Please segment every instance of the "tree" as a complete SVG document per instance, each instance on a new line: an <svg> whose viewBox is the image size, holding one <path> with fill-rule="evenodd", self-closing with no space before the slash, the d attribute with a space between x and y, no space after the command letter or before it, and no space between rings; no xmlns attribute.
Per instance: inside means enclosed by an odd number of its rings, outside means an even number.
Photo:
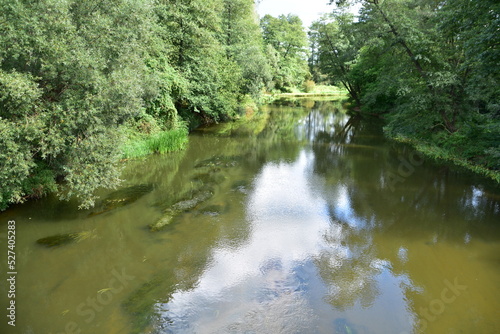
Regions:
<svg viewBox="0 0 500 334"><path fill-rule="evenodd" d="M0 43L5 46L0 52L0 98L2 150L0 156L1 205L5 207L8 202L20 202L29 197L43 194L56 188L55 180L62 180L58 187L62 197L79 196L85 208L93 203L93 191L99 187L112 187L118 184L118 170L115 164L117 152L115 142L119 141L118 126L137 113L143 105L142 97L148 90L147 78L143 61L144 51L140 41L150 33L147 1L130 1L114 0L111 4L100 1L24 1L0 1L1 22Z"/></svg>
<svg viewBox="0 0 500 334"><path fill-rule="evenodd" d="M14 1L0 0L0 42L3 47L0 52L0 208L57 190L62 198L79 197L83 207L92 206L94 198L93 193L98 187L111 188L119 184L119 161L121 147L132 138L140 138L183 125L183 119L193 125L227 119L236 115L239 103L249 100L248 94L257 100L262 89L270 79L268 62L263 53L262 39L251 0L113 0L105 2L98 0L79 1L71 0Z"/></svg>
<svg viewBox="0 0 500 334"><path fill-rule="evenodd" d="M224 10L222 14L223 27L222 42L226 48L227 57L234 60L241 69L242 80L240 93L244 94L249 94L257 101L261 92L271 80L270 68L267 60L264 54L263 39L255 10L255 3L251 0L224 0Z"/></svg>
<svg viewBox="0 0 500 334"><path fill-rule="evenodd" d="M221 32L221 18L219 14L222 10L222 0L201 1L197 0L163 0L158 10L159 23L163 29L163 38L170 44L169 63L178 71L188 84L185 90L174 97L176 109L186 118L192 119L198 114L203 122L216 121L234 113L237 106L237 99L239 71L235 63L226 57L224 48L218 38Z"/></svg>
<svg viewBox="0 0 500 334"><path fill-rule="evenodd" d="M499 93L497 89L499 76L499 40L497 32L500 14L499 5L494 1L461 0L449 1L425 0L363 0L361 14L356 22L351 25L352 29L358 29L363 39L359 45L357 59L350 69L350 76L360 87L360 99L364 112L387 113L386 133L394 137L405 137L439 147L437 156L459 156L469 163L478 164L488 168L498 169L500 165L500 150ZM355 1L335 1L336 5L347 6ZM346 41L345 37L338 33L339 39Z"/></svg>
<svg viewBox="0 0 500 334"><path fill-rule="evenodd" d="M261 20L261 25L263 33L264 42L268 45L267 51L267 55L271 62L277 64L272 68L274 88L284 91L289 87L298 87L310 75L308 69L307 63L308 55L307 47L308 43L306 34L299 16L289 14L288 16L282 15L276 18L266 14Z"/></svg>
<svg viewBox="0 0 500 334"><path fill-rule="evenodd" d="M360 85L352 75L351 70L352 65L356 62L360 47L359 39L357 35L357 28L354 22L354 17L352 14L343 12L334 12L313 23L310 29L310 35L312 38L312 42L316 44L315 59L316 65L321 73L328 74L333 82L340 82L347 90L356 103L357 107L361 105L360 94Z"/></svg>

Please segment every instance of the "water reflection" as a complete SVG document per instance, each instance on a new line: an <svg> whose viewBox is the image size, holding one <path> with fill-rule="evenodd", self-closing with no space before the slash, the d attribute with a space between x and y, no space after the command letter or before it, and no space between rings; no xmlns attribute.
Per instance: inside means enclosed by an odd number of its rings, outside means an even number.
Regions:
<svg viewBox="0 0 500 334"><path fill-rule="evenodd" d="M342 114L339 102L297 100L291 105L271 106L253 122L237 122L200 130L191 136L188 150L179 153L129 162L124 178L128 181L123 188L149 184L148 193L96 215L76 210L76 203L62 203L47 199L14 208L0 215L0 223L15 218L18 222L18 239L19 293L16 297L19 308L18 333L60 333L74 321L82 333L379 333L417 333L425 324L427 333L468 332L496 333L499 327L500 282L500 191L494 185L456 169L438 165L426 160L392 187L387 181L414 152L406 146L385 142L380 127ZM88 322L77 310L81 303L107 292L114 268L135 278ZM152 232L146 227L175 205L209 184L212 197L203 202L176 213L175 221L164 230ZM91 230L93 237L52 248L42 247L35 242L41 238ZM442 296L448 297L450 281L466 287L449 303L443 303ZM115 195L102 192L102 201ZM0 332L12 332L4 330L6 323L0 323ZM6 273L5 262L0 262L0 269Z"/></svg>
<svg viewBox="0 0 500 334"><path fill-rule="evenodd" d="M425 164L404 186L415 191L404 192L402 187L388 193L384 180L388 172L397 168L400 158L412 152L406 148L384 144L378 128L329 109L326 113L320 105L297 122L294 131L294 143L302 143L294 158L276 158L276 151L269 155L264 152L263 164L255 178L246 206L245 219L240 223L249 225L249 234L245 243L236 248L218 247L213 249L209 263L192 289L175 291L168 302L158 304L164 326L160 333L189 333L193 332L216 333L234 332L263 333L408 333L417 331L425 320L417 305L436 293L436 283L432 288L420 269L415 272L415 252L418 248L404 240L418 239L420 244L429 247L446 239L456 241L456 236L463 236L462 242L468 244L479 235L470 231L472 221L460 218L451 229L449 216L472 215L476 222L489 221L490 214L498 217L498 201L488 201L481 189L475 186L458 195L450 184L450 176L457 182L459 177L449 170L436 174L433 164ZM445 323L437 323L434 332L451 325L444 315ZM439 277L453 274L454 270L434 274ZM458 255L445 248L444 257ZM486 230L491 231L492 225L487 223ZM261 134L272 133L264 128ZM280 141L292 137L280 137Z"/></svg>
<svg viewBox="0 0 500 334"><path fill-rule="evenodd" d="M325 181L315 173L315 153L307 147L300 150L297 158L291 162L285 160L265 163L255 178L246 206L245 224L250 225L250 234L245 243L237 248L220 247L213 249L210 263L205 269L194 289L174 291L168 303L157 304L165 328L159 332L191 333L196 332L214 333L233 332L275 333L334 332L346 333L361 332L379 326L381 330L409 330L411 326L407 319L411 319L403 292L395 293L389 291L404 281L411 287L408 278L393 276L388 262L377 258L366 222L356 215L345 187L338 190L335 195L327 194L317 184ZM299 141L303 132L308 140L314 142L319 133L330 127L335 134L339 127L348 134L350 125L346 117L325 117L312 113L298 126ZM389 302L388 295L392 304L398 306L394 316L399 322L386 325L375 324L384 307L372 307Z"/></svg>
<svg viewBox="0 0 500 334"><path fill-rule="evenodd" d="M312 157L310 153L302 152L295 163L270 163L265 165L254 180L253 191L250 196L246 208L246 220L250 225L251 233L246 243L236 249L218 248L213 251L211 263L200 278L197 287L188 291L179 291L173 294L170 302L162 306L165 318L173 320L173 331L200 332L222 332L235 330L263 332L281 332L285 328L289 332L300 332L314 325L312 321L314 314L307 299L307 282L294 274L294 269L304 262L310 261L312 255L319 253L322 247L321 234L329 225L329 219L323 201L310 191L306 176L310 167Z"/></svg>

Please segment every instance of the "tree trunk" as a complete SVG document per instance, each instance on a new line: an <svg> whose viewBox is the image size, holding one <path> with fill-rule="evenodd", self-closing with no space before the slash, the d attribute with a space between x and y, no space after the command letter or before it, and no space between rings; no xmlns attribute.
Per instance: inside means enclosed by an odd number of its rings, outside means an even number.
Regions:
<svg viewBox="0 0 500 334"><path fill-rule="evenodd" d="M355 86L349 81L348 76L348 70L342 63L339 56L338 52L331 41L331 39L325 31L325 36L327 40L330 47L331 51L335 58L332 58L332 62L337 65L341 72L343 77L341 81L343 85L348 91L351 96L355 101L357 106L360 107L361 103L358 91L356 91Z"/></svg>

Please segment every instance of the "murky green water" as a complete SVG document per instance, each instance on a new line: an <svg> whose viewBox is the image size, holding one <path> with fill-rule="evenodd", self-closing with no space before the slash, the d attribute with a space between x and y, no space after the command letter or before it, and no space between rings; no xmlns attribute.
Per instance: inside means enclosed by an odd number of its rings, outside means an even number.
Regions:
<svg viewBox="0 0 500 334"><path fill-rule="evenodd" d="M500 190L479 177L428 162L404 146L386 142L377 128L352 119L340 112L340 102L302 100L296 107L276 106L250 124L232 123L194 132L186 152L127 163L123 191L102 193L103 202L92 211L77 211L75 203L62 203L50 198L20 206L0 214L1 242L4 259L0 266L4 284L7 276L7 220L16 220L16 328L7 325L7 286L2 284L1 294L2 305L0 333L366 333L495 333L500 332Z"/></svg>

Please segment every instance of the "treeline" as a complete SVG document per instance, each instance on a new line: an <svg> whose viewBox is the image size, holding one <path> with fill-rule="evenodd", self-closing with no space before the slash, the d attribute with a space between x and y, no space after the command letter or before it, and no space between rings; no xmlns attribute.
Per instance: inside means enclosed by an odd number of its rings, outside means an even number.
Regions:
<svg viewBox="0 0 500 334"><path fill-rule="evenodd" d="M349 92L356 110L364 114L375 115L387 119L385 130L390 137L409 142L432 157L446 159L484 173L500 181L500 61L500 2L493 0L374 0L352 1L340 0L332 13L313 23L309 32L313 51L310 62L314 77L317 81L325 75L344 86ZM356 2L362 4L360 15L357 19L345 9Z"/></svg>
<svg viewBox="0 0 500 334"><path fill-rule="evenodd" d="M159 151L172 150L184 146L188 127L230 119L259 102L262 92L300 84L308 75L305 52L308 43L298 17L266 18L262 25L266 32L263 36L252 0L39 0L0 0L0 208L51 192L58 192L62 198L78 197L83 207L92 206L93 194L98 187L112 188L119 183L119 160L134 153L124 154L123 148ZM290 32L275 31L287 27Z"/></svg>

